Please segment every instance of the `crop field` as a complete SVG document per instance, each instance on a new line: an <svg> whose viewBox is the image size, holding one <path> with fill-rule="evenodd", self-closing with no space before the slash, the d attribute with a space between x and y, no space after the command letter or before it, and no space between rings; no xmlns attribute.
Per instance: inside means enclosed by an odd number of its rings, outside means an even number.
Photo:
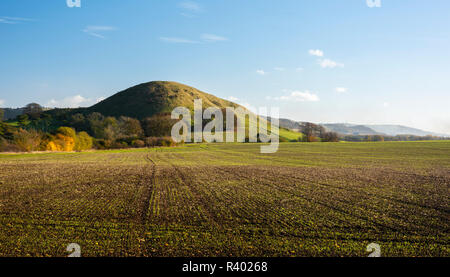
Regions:
<svg viewBox="0 0 450 277"><path fill-rule="evenodd" d="M450 256L450 142L334 143L282 143L277 154L260 154L260 144L210 144L188 145L181 147L72 153L0 154L0 256L67 256L66 247L71 243L80 244L82 256L146 256L150 257L213 256L239 257L244 256L356 256L363 257L369 254L366 250L368 243L380 244L382 256Z"/></svg>

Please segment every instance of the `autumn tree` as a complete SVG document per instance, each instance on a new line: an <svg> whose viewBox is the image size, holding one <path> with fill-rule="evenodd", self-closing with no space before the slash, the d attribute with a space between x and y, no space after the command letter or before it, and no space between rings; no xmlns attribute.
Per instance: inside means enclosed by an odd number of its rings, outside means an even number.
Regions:
<svg viewBox="0 0 450 277"><path fill-rule="evenodd" d="M81 151L85 150L92 149L93 145L93 139L88 133L84 132L81 132L77 134L75 141L75 146L74 150L77 151Z"/></svg>
<svg viewBox="0 0 450 277"><path fill-rule="evenodd" d="M25 151L28 152L41 150L40 148L42 139L42 135L37 131L33 129L29 130L20 129L14 134L13 138L14 144L18 146L21 151Z"/></svg>
<svg viewBox="0 0 450 277"><path fill-rule="evenodd" d="M67 127L59 127L55 136L47 145L47 150L54 151L65 151L69 152L74 150L75 147L76 133L74 129Z"/></svg>

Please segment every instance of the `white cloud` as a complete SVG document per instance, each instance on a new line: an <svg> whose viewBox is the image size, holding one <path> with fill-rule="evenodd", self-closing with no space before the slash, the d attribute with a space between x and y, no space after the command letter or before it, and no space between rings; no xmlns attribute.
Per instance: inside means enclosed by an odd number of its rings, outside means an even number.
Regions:
<svg viewBox="0 0 450 277"><path fill-rule="evenodd" d="M329 59L322 59L324 60L319 60L319 65L323 68L331 68L340 67L344 67L344 64L339 63Z"/></svg>
<svg viewBox="0 0 450 277"><path fill-rule="evenodd" d="M384 102L383 105L384 108L388 108L390 105L390 103L386 102Z"/></svg>
<svg viewBox="0 0 450 277"><path fill-rule="evenodd" d="M28 21L33 21L32 19L16 17L1 16L0 19L0 23L7 24L16 24Z"/></svg>
<svg viewBox="0 0 450 277"><path fill-rule="evenodd" d="M193 44L197 43L199 42L188 39L175 37L174 37L160 37L159 39L162 41L170 43L176 43Z"/></svg>
<svg viewBox="0 0 450 277"><path fill-rule="evenodd" d="M294 91L289 94L289 95L277 97L266 97L267 100L283 101L298 102L315 102L320 101L319 97L317 95L307 91L301 92L303 91Z"/></svg>
<svg viewBox="0 0 450 277"><path fill-rule="evenodd" d="M313 56L322 57L324 56L324 52L321 50L318 49L314 50L309 50L309 54Z"/></svg>
<svg viewBox="0 0 450 277"><path fill-rule="evenodd" d="M227 98L226 99L233 102L238 101L239 101L239 99L233 96L230 96Z"/></svg>
<svg viewBox="0 0 450 277"><path fill-rule="evenodd" d="M92 36L104 39L105 38L106 38L102 33L116 30L116 28L111 26L88 26L82 31Z"/></svg>
<svg viewBox="0 0 450 277"><path fill-rule="evenodd" d="M79 95L75 95L75 96L66 97L66 98L59 100L52 99L48 102L46 106L48 107L63 108L76 108L84 106L89 106L95 103L95 101L83 97L83 96Z"/></svg>
<svg viewBox="0 0 450 277"><path fill-rule="evenodd" d="M337 93L342 94L347 93L348 91L348 89L344 87L338 87L335 89Z"/></svg>
<svg viewBox="0 0 450 277"><path fill-rule="evenodd" d="M191 12L195 12L197 13L202 11L203 9L199 3L192 1L183 1L178 4L179 7L186 10Z"/></svg>
<svg viewBox="0 0 450 277"><path fill-rule="evenodd" d="M238 98L233 96L229 96L228 98L225 98L230 101L238 104L244 107L254 113L258 112L257 111L256 107L255 107L249 103Z"/></svg>
<svg viewBox="0 0 450 277"><path fill-rule="evenodd" d="M297 72L301 72L305 70L301 67L297 67L296 70Z"/></svg>
<svg viewBox="0 0 450 277"><path fill-rule="evenodd" d="M201 37L201 39L207 42L212 42L223 41L227 41L228 39L224 37L212 34L203 34Z"/></svg>
<svg viewBox="0 0 450 277"><path fill-rule="evenodd" d="M106 99L105 97L100 97L96 99L96 103L102 102L102 101Z"/></svg>
<svg viewBox="0 0 450 277"><path fill-rule="evenodd" d="M237 103L240 105L244 107L252 112L256 114L257 112L257 108L249 103L247 102L243 102L241 103Z"/></svg>
<svg viewBox="0 0 450 277"><path fill-rule="evenodd" d="M204 11L203 7L198 3L193 1L184 1L179 3L178 2L178 7L184 11L184 12L179 13L183 16L189 18L195 18L196 16Z"/></svg>
<svg viewBox="0 0 450 277"><path fill-rule="evenodd" d="M260 75L266 75L267 73L263 70L259 69L261 70L257 70L256 73Z"/></svg>
<svg viewBox="0 0 450 277"><path fill-rule="evenodd" d="M5 101L6 100L0 99L0 107L4 105Z"/></svg>

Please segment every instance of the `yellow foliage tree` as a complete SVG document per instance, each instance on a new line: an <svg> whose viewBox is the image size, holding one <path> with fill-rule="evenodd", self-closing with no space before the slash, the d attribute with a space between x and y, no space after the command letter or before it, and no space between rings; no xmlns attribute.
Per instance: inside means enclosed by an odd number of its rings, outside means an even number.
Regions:
<svg viewBox="0 0 450 277"><path fill-rule="evenodd" d="M73 133L74 137L68 135L73 135L72 134L72 132L64 132L64 128L59 128L61 129L58 129L58 133L56 135L52 140L48 142L46 149L49 151L60 151L69 152L74 151L75 145L75 141L76 137L74 130ZM69 128L63 127L67 129L73 130Z"/></svg>

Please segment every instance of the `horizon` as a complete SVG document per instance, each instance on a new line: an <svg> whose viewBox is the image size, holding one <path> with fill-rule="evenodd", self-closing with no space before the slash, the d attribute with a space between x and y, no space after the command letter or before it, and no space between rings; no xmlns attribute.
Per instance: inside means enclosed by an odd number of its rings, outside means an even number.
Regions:
<svg viewBox="0 0 450 277"><path fill-rule="evenodd" d="M167 1L161 2L137 0L127 2L82 0L81 8L68 8L65 0L42 3L6 0L0 3L1 62L0 67L0 107L21 107L33 101L47 107L66 107L89 106L128 87L158 79L176 81L249 108L276 106L280 108L280 118L319 123L348 123L360 125L401 125L437 133L450 134L450 120L448 110L450 82L446 75L450 56L447 50L450 46L450 23L445 16L450 7L449 1L395 1L382 0L379 8L369 8L365 0L354 0L343 3L332 1L315 2L286 0L283 6L274 5L268 0L242 3L235 1Z"/></svg>

